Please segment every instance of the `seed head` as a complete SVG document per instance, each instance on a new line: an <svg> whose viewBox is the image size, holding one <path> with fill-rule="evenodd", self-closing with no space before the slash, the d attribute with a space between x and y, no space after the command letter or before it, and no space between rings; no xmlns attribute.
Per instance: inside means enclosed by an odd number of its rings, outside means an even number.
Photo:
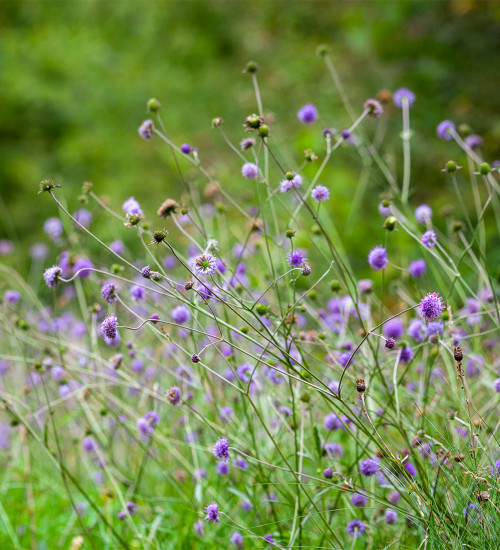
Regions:
<svg viewBox="0 0 500 550"><path fill-rule="evenodd" d="M171 199L166 199L157 210L157 214L159 217L166 218L175 213L178 207L178 203L175 200Z"/></svg>
<svg viewBox="0 0 500 550"><path fill-rule="evenodd" d="M153 239L151 240L151 244L159 244L165 240L167 235L168 235L168 231L165 229L161 230L157 230L153 232Z"/></svg>
<svg viewBox="0 0 500 550"><path fill-rule="evenodd" d="M359 394L366 392L366 387L365 380L361 378L358 378L356 382L356 388Z"/></svg>
<svg viewBox="0 0 500 550"><path fill-rule="evenodd" d="M456 362L461 362L463 359L463 355L462 348L460 347L455 347L454 350L454 358Z"/></svg>

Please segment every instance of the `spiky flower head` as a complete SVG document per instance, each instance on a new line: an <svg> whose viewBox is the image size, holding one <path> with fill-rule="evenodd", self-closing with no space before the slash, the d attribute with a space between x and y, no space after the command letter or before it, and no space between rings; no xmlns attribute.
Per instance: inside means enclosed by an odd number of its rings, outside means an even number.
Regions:
<svg viewBox="0 0 500 550"><path fill-rule="evenodd" d="M419 307L419 313L427 322L432 321L441 316L445 308L443 301L438 292L434 292L432 293L428 293L421 301Z"/></svg>
<svg viewBox="0 0 500 550"><path fill-rule="evenodd" d="M106 316L101 324L101 332L108 338L112 340L117 337L117 330L118 322L117 317L113 314L109 314L111 315Z"/></svg>
<svg viewBox="0 0 500 550"><path fill-rule="evenodd" d="M411 91L405 88L401 88L394 92L393 99L394 105L399 108L403 108L403 103L406 102L410 108L415 101L415 94Z"/></svg>
<svg viewBox="0 0 500 550"><path fill-rule="evenodd" d="M148 119L143 122L138 129L138 132L141 137L145 140L151 140L153 136L153 129L154 125L152 120Z"/></svg>
<svg viewBox="0 0 500 550"><path fill-rule="evenodd" d="M297 114L297 118L304 124L311 124L315 122L318 117L318 112L316 108L312 103L308 103L299 110Z"/></svg>
<svg viewBox="0 0 500 550"><path fill-rule="evenodd" d="M210 522L216 523L220 521L219 514L219 508L217 503L213 502L206 506L205 509L206 513L205 520L208 522L212 521Z"/></svg>
<svg viewBox="0 0 500 550"><path fill-rule="evenodd" d="M371 268L376 271L385 270L388 263L387 253L385 248L381 246L375 246L370 252L368 256L368 262Z"/></svg>
<svg viewBox="0 0 500 550"><path fill-rule="evenodd" d="M166 398L169 403L174 406L178 404L181 398L181 392L180 388L176 386L172 386L167 392L166 394Z"/></svg>
<svg viewBox="0 0 500 550"><path fill-rule="evenodd" d="M212 450L214 456L220 460L226 462L230 459L229 446L228 440L225 438L219 438L215 443Z"/></svg>
<svg viewBox="0 0 500 550"><path fill-rule="evenodd" d="M436 233L432 230L428 230L423 234L421 239L423 244L428 248L431 248L435 246L437 242L437 238Z"/></svg>
<svg viewBox="0 0 500 550"><path fill-rule="evenodd" d="M199 256L195 257L192 263L193 268L197 275L204 276L208 276L213 274L216 272L217 264L217 258L210 253L207 252Z"/></svg>
<svg viewBox="0 0 500 550"><path fill-rule="evenodd" d="M62 273L62 269L58 266L53 266L45 270L43 277L45 282L48 287L55 287L57 284Z"/></svg>
<svg viewBox="0 0 500 550"><path fill-rule="evenodd" d="M166 199L157 210L157 214L159 217L166 218L175 213L178 207L178 204L175 200L171 199Z"/></svg>
<svg viewBox="0 0 500 550"><path fill-rule="evenodd" d="M291 250L287 256L287 261L291 267L303 267L307 259L304 254L304 251L301 249L293 249L295 250Z"/></svg>
<svg viewBox="0 0 500 550"><path fill-rule="evenodd" d="M363 105L364 110L368 110L368 116L371 118L379 118L383 112L383 108L380 102L374 99L367 99Z"/></svg>
<svg viewBox="0 0 500 550"><path fill-rule="evenodd" d="M103 284L101 288L101 294L103 298L106 302L111 303L115 302L118 300L117 291L116 285L112 282L108 282L104 284Z"/></svg>

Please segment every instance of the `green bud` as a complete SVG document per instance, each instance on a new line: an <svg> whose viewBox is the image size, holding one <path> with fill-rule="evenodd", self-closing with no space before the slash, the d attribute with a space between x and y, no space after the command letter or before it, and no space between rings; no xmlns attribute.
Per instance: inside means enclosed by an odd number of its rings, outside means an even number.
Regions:
<svg viewBox="0 0 500 550"><path fill-rule="evenodd" d="M269 136L270 130L269 132L269 128L266 124L262 124L259 128L259 135L263 138L265 138Z"/></svg>
<svg viewBox="0 0 500 550"><path fill-rule="evenodd" d="M153 243L157 243L158 244L164 241L165 240L167 235L168 235L168 231L166 230L157 230L155 231L154 231L152 236L153 238Z"/></svg>
<svg viewBox="0 0 500 550"><path fill-rule="evenodd" d="M389 207L391 203L390 202L389 200L385 199L383 200L382 201L382 206L387 207Z"/></svg>
<svg viewBox="0 0 500 550"><path fill-rule="evenodd" d="M219 117L217 117L212 119L212 128L220 128L223 122L223 119Z"/></svg>
<svg viewBox="0 0 500 550"><path fill-rule="evenodd" d="M327 339L326 338L326 335L323 333L318 333L317 335L318 339L323 340Z"/></svg>
<svg viewBox="0 0 500 550"><path fill-rule="evenodd" d="M308 162L312 162L318 159L318 158L311 149L309 149L304 151L304 156L306 161Z"/></svg>
<svg viewBox="0 0 500 550"><path fill-rule="evenodd" d="M124 267L118 264L113 264L111 268L113 274L117 274L121 273L124 269Z"/></svg>
<svg viewBox="0 0 500 550"><path fill-rule="evenodd" d="M316 50L316 55L320 57L323 57L327 55L330 49L330 47L329 46L325 44L322 44L318 46Z"/></svg>
<svg viewBox="0 0 500 550"><path fill-rule="evenodd" d="M317 293L314 289L310 291L308 295L311 300L316 300L317 298Z"/></svg>
<svg viewBox="0 0 500 550"><path fill-rule="evenodd" d="M150 98L147 103L147 112L153 113L157 113L160 109L161 105L158 100L154 98Z"/></svg>
<svg viewBox="0 0 500 550"><path fill-rule="evenodd" d="M78 196L78 202L81 204L86 204L88 201L87 196L83 194Z"/></svg>
<svg viewBox="0 0 500 550"><path fill-rule="evenodd" d="M439 355L439 351L438 348L434 347L430 350L430 356L431 358L435 358Z"/></svg>
<svg viewBox="0 0 500 550"><path fill-rule="evenodd" d="M397 219L393 216L388 216L384 222L383 227L389 231L393 231L397 224Z"/></svg>
<svg viewBox="0 0 500 550"><path fill-rule="evenodd" d="M264 304L260 303L258 305L257 303L256 310L257 314L261 316L265 315L268 311L268 306Z"/></svg>
<svg viewBox="0 0 500 550"><path fill-rule="evenodd" d="M341 288L340 282L337 280L332 280L330 284L330 289L334 292L336 292L340 290Z"/></svg>
<svg viewBox="0 0 500 550"><path fill-rule="evenodd" d="M458 130L459 134L463 137L466 137L472 134L472 128L467 124L463 123L458 126Z"/></svg>
<svg viewBox="0 0 500 550"><path fill-rule="evenodd" d="M300 400L306 403L309 403L311 399L310 393L306 392L305 392L301 395Z"/></svg>
<svg viewBox="0 0 500 550"><path fill-rule="evenodd" d="M44 192L48 192L55 188L60 188L61 186L56 184L50 179L45 179L47 180L43 180L40 184L40 189L38 193L39 194L43 193Z"/></svg>
<svg viewBox="0 0 500 550"><path fill-rule="evenodd" d="M461 231L462 231L463 227L463 223L460 221L455 221L453 225L453 231L457 233Z"/></svg>
<svg viewBox="0 0 500 550"><path fill-rule="evenodd" d="M444 312L443 310L442 316L442 320L444 321L448 321L450 316L449 317L449 313L446 309Z"/></svg>
<svg viewBox="0 0 500 550"><path fill-rule="evenodd" d="M446 171L450 173L452 173L456 171L457 170L457 166L455 162L450 160L450 161L447 162L446 167Z"/></svg>
<svg viewBox="0 0 500 550"><path fill-rule="evenodd" d="M106 416L108 412L106 408L105 409L104 407L100 409L100 415L102 416Z"/></svg>
<svg viewBox="0 0 500 550"><path fill-rule="evenodd" d="M152 272L150 275L150 279L151 279L156 282L159 282L161 280L161 276L160 273L156 272Z"/></svg>
<svg viewBox="0 0 500 550"><path fill-rule="evenodd" d="M36 361L34 364L34 368L37 370L42 370L42 365L40 361Z"/></svg>
<svg viewBox="0 0 500 550"><path fill-rule="evenodd" d="M491 168L489 164L485 162L480 165L480 174L485 176L489 174L491 172Z"/></svg>
<svg viewBox="0 0 500 550"><path fill-rule="evenodd" d="M287 229L285 233L285 234L288 239L292 239L295 235L295 231L291 229Z"/></svg>
<svg viewBox="0 0 500 550"><path fill-rule="evenodd" d="M290 170L286 173L286 179L289 181L293 180L293 179L295 176L294 172Z"/></svg>
<svg viewBox="0 0 500 550"><path fill-rule="evenodd" d="M311 228L312 233L316 235L321 235L321 229L318 224L314 224Z"/></svg>
<svg viewBox="0 0 500 550"><path fill-rule="evenodd" d="M142 229L146 231L148 231L150 228L150 224L146 222L145 221L142 225Z"/></svg>
<svg viewBox="0 0 500 550"><path fill-rule="evenodd" d="M247 64L245 69L244 72L252 74L257 72L258 71L258 67L257 63L253 61L249 61Z"/></svg>
<svg viewBox="0 0 500 550"><path fill-rule="evenodd" d="M248 334L249 330L248 326L241 326L240 328L240 332L242 332L244 334Z"/></svg>

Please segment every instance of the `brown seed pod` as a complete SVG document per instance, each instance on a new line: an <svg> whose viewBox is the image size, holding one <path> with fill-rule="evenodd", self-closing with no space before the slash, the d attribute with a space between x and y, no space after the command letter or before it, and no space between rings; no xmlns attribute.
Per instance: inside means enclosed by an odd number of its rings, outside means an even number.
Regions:
<svg viewBox="0 0 500 550"><path fill-rule="evenodd" d="M359 394L360 393L364 393L366 390L365 380L361 378L359 378L356 382L356 388Z"/></svg>
<svg viewBox="0 0 500 550"><path fill-rule="evenodd" d="M454 350L454 358L456 362L461 362L463 358L463 354L462 349L461 347L455 347Z"/></svg>

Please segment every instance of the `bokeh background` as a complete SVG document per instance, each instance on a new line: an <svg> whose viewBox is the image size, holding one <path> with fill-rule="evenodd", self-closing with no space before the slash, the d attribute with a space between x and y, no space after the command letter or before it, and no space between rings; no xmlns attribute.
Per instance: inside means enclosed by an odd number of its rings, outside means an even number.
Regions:
<svg viewBox="0 0 500 550"><path fill-rule="evenodd" d="M228 1L53 1L0 1L0 171L1 195L0 238L12 239L20 268L25 262L27 246L36 241L49 242L42 229L45 218L56 214L56 207L46 196L36 197L39 181L50 176L63 186L63 197L73 211L77 209L82 183L88 181L118 209L125 198L134 194L152 212L167 195L178 199L180 184L169 150L156 139L149 143L141 140L136 129L146 116L146 101L153 96L159 99L169 134L177 144L188 142L198 147L203 160L230 190L240 165L210 124L213 116L223 117L228 135L236 142L243 138L242 120L257 109L250 80L241 72L249 58L258 63L265 110L273 115L277 143L287 149L287 135L294 135L293 149L297 154L312 145L322 149L320 125L313 132L297 123L296 110L309 100L319 107L323 124L343 129L349 122L323 62L315 53L318 44L330 44L332 58L354 106L385 88L410 87L418 97L412 113L414 201L446 206L446 185L437 167L449 159L454 148L434 138L436 124L446 118L469 125L485 139L484 155L491 162L500 156L500 98L497 75L500 64L500 3L469 0L330 2ZM343 214L359 176L359 164L345 157L328 173L336 200L329 203L333 214ZM387 149L400 156L400 112L392 112ZM383 189L376 185L363 198L374 212ZM106 219L95 211L94 230L106 235Z"/></svg>

